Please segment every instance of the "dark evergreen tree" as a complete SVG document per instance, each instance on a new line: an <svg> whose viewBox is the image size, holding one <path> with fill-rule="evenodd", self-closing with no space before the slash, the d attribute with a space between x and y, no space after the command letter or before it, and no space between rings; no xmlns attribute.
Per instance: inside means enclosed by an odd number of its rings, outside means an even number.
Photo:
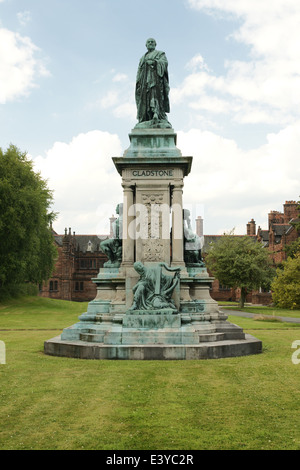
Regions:
<svg viewBox="0 0 300 470"><path fill-rule="evenodd" d="M28 158L26 153L21 152L17 147L11 145L4 153L0 147L0 290L4 289L9 285L25 282L40 283L50 277L53 269L56 252L53 242L51 224L56 215L50 210L53 199L52 191L48 189L46 181L42 179L41 175L33 170L33 162Z"/></svg>

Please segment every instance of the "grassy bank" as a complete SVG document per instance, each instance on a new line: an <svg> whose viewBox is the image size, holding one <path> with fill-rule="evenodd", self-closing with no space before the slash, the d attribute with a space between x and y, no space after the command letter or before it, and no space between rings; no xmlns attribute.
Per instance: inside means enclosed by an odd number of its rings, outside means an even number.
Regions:
<svg viewBox="0 0 300 470"><path fill-rule="evenodd" d="M29 298L0 305L0 338L6 345L6 364L0 365L0 449L148 449L152 450L165 449L191 450L196 449L299 449L299 371L300 366L292 363L292 343L300 338L300 328L277 322L259 322L249 319L234 317L229 319L263 341L263 354L238 358L197 361L90 361L44 356L43 341L59 334L63 328L76 322L79 314L85 311L87 305L39 298Z"/></svg>

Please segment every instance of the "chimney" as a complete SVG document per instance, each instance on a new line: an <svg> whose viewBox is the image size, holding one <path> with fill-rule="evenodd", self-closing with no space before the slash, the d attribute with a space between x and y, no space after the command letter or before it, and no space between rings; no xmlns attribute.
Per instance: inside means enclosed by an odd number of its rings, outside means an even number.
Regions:
<svg viewBox="0 0 300 470"><path fill-rule="evenodd" d="M283 224L284 222L284 214L278 211L272 210L268 215L269 231L270 229L272 224Z"/></svg>
<svg viewBox="0 0 300 470"><path fill-rule="evenodd" d="M203 220L201 216L198 216L196 220L196 234L201 237L202 235L203 237Z"/></svg>
<svg viewBox="0 0 300 470"><path fill-rule="evenodd" d="M297 218L298 216L298 211L297 207L298 205L296 201L286 201L284 205L284 223L289 223L293 218Z"/></svg>
<svg viewBox="0 0 300 470"><path fill-rule="evenodd" d="M256 234L256 224L254 220L255 219L251 219L251 220L252 221L248 222L247 227L247 235L250 236L255 236Z"/></svg>

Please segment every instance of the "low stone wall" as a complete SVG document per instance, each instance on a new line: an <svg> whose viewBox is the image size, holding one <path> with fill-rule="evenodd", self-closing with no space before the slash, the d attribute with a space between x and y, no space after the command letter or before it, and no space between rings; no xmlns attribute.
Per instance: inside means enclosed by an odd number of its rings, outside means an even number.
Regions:
<svg viewBox="0 0 300 470"><path fill-rule="evenodd" d="M272 304L273 300L272 299L272 294L268 292L269 293L265 293L253 292L252 295L252 304L264 305L268 305Z"/></svg>

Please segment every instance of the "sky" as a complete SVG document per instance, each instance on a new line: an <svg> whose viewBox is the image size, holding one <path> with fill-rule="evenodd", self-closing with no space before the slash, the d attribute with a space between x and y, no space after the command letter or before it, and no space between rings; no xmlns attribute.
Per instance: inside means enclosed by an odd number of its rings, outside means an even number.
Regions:
<svg viewBox="0 0 300 470"><path fill-rule="evenodd" d="M192 172L184 179L183 206L192 210L192 220L201 215L204 220L204 234L210 235L233 231L237 234L246 234L246 223L253 218L258 226L267 230L267 215L270 210L282 211L286 200L300 200L300 4L297 0L114 0L0 0L0 146L4 151L11 143L28 154L54 194L53 210L58 213L53 227L57 233L63 233L66 226L79 234L109 234L109 219L122 199L121 179L114 166L112 157L121 156L129 146L129 134L137 123L134 93L138 62L146 50L146 38L155 37L158 49L165 52L168 59L171 110L168 118L177 134L177 146L184 156L193 156Z"/></svg>

